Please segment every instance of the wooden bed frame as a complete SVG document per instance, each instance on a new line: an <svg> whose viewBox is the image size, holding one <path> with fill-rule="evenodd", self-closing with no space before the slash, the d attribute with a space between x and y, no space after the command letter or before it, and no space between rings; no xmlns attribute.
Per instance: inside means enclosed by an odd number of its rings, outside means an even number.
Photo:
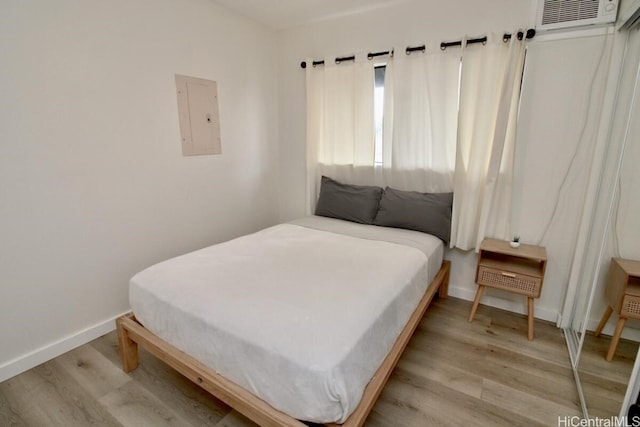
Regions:
<svg viewBox="0 0 640 427"><path fill-rule="evenodd" d="M138 344L217 398L263 427L307 427L303 423L282 412L275 409L267 403L250 392L224 377L155 335L141 325L131 313L116 319L120 354L124 372L130 372L138 367ZM450 267L450 262L445 260L413 313L388 354L365 389L361 401L354 411L342 425L344 427L357 427L362 426L422 317L436 292L443 298L447 298ZM326 425L336 427L338 423Z"/></svg>

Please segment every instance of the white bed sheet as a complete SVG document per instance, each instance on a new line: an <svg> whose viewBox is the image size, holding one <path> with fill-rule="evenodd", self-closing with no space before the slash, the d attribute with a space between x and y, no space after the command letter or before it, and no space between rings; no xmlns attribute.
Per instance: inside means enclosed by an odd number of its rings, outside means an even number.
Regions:
<svg viewBox="0 0 640 427"><path fill-rule="evenodd" d="M362 224L332 218L317 216L308 216L291 221L290 223L316 229L372 240L379 240L413 247L421 251L427 256L430 275L429 283L441 267L444 251L443 242L432 235L416 231L411 230Z"/></svg>
<svg viewBox="0 0 640 427"><path fill-rule="evenodd" d="M199 250L155 265L135 275L130 281L130 302L137 319L150 331L261 398L276 408L298 419L319 422L344 422L360 401L364 388L392 346L442 262L442 241L424 233L358 224L318 217L310 217L287 224L282 224L227 242Z"/></svg>

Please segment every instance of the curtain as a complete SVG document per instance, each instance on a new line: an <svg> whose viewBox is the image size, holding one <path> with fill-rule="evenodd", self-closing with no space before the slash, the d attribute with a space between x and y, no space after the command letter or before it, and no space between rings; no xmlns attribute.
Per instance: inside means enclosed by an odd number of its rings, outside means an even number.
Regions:
<svg viewBox="0 0 640 427"><path fill-rule="evenodd" d="M463 49L454 182L454 198L452 224L451 245L466 250L478 247L485 235L505 239L510 237L511 195L517 113L525 51L525 42L514 37L507 43L503 42L501 35L491 34L486 46L471 44Z"/></svg>
<svg viewBox="0 0 640 427"><path fill-rule="evenodd" d="M354 183L364 183L370 176L374 161L374 123L373 108L374 86L374 63L365 58L336 64L331 60L327 59L324 66L308 67L306 75L307 85L307 195L306 207L307 214L313 213L318 195L320 176L324 174L340 181Z"/></svg>
<svg viewBox="0 0 640 427"><path fill-rule="evenodd" d="M476 248L485 236L508 238L510 229L511 201L516 122L525 49L525 42L514 37L505 44L501 35L491 34L485 45L473 44L463 48L425 54L415 52L410 55L399 54L386 60L384 120L382 151L382 166L375 166L374 145L375 132L374 113L374 61L368 61L364 55L356 55L357 61L336 64L326 59L325 66L307 67L307 213L313 213L318 195L320 178L323 174L347 183L376 185L423 192L454 192L451 238L451 246L466 250Z"/></svg>
<svg viewBox="0 0 640 427"><path fill-rule="evenodd" d="M460 57L459 52L438 52L426 54L418 53L397 55L393 60L392 78L385 83L385 98L392 105L386 108L393 111L392 122L391 140L383 140L383 146L392 148L384 152L387 156L383 160L385 184L400 189L427 192L451 192L453 187L453 174L455 163L455 154Z"/></svg>

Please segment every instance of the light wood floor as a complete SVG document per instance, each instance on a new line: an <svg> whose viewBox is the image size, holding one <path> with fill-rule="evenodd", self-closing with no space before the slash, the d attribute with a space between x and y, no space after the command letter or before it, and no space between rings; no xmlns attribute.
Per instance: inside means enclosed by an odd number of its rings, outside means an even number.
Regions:
<svg viewBox="0 0 640 427"><path fill-rule="evenodd" d="M608 418L619 413L626 391L638 350L639 343L621 339L617 347L613 360L608 363L605 358L611 341L611 336L604 336L594 337L592 332L587 332L579 365L579 374L590 417Z"/></svg>
<svg viewBox="0 0 640 427"><path fill-rule="evenodd" d="M562 332L549 324L536 321L535 340L529 343L526 337L527 323L525 317L481 305L472 324L466 321L471 303L453 298L434 300L367 421L367 427L413 426L558 426L558 417L581 415L577 394ZM230 408L210 396L146 352L141 351L139 368L128 375L120 370L115 333L111 333L0 384L0 426L57 426L205 426L232 427L253 425Z"/></svg>

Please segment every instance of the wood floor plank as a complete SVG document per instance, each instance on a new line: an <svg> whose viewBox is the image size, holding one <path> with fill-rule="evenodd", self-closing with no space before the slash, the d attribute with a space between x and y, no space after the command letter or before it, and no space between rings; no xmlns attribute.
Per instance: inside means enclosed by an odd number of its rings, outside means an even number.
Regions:
<svg viewBox="0 0 640 427"><path fill-rule="evenodd" d="M594 337L592 332L588 332L585 336L582 353L580 358L579 369L580 378L590 416L595 416L606 418L618 413L625 394L638 349L638 343L622 339L619 343L613 360L609 362L605 359L612 337L604 336Z"/></svg>
<svg viewBox="0 0 640 427"><path fill-rule="evenodd" d="M92 346L87 344L73 350L57 358L53 361L73 377L87 393L91 395L93 398L98 399L108 393L115 388L119 388L132 379L121 370L115 370L112 363Z"/></svg>
<svg viewBox="0 0 640 427"><path fill-rule="evenodd" d="M467 392L472 391L479 394L478 390L482 390L482 378L489 378L502 384L509 385L523 392L552 401L579 407L579 399L573 379L573 373L571 369L562 367L546 361L542 361L491 346L477 347L470 349L462 342L449 342L439 345L444 352L464 352L467 347L467 353L463 357L449 358L430 358L424 347L412 348L408 351L405 359L417 361L432 368L433 372L429 374L433 380L443 373L453 371L458 376L468 380L475 379L473 387L466 387ZM456 388L456 382L444 376L441 382L451 388ZM417 355L414 351L423 353ZM439 339L433 334L432 338Z"/></svg>
<svg viewBox="0 0 640 427"><path fill-rule="evenodd" d="M442 427L451 426L451 420L447 418L443 412L424 412L407 401L399 392L394 390L393 392L388 394L382 393L375 405L365 424L366 427L375 426L385 426L412 427L427 426ZM397 387L393 386L389 389Z"/></svg>
<svg viewBox="0 0 640 427"><path fill-rule="evenodd" d="M544 399L550 402L564 405L570 407L578 408L580 404L572 369L558 366L550 362L516 355L511 352L506 352L501 349L497 349L489 354L486 360L487 366L492 368L485 377L503 385L507 385L511 388L528 395L533 398Z"/></svg>
<svg viewBox="0 0 640 427"><path fill-rule="evenodd" d="M539 332L533 342L527 340L526 318L517 314L507 313L502 310L492 308L493 315L489 327L474 328L475 320L466 327L463 322L455 319L443 319L440 312L427 313L428 317L419 325L419 329L427 333L438 332L472 345L480 345L491 344L495 346L521 353L537 359L552 361L570 366L568 354L562 331L552 326L536 322ZM524 329L517 329L516 324L525 325ZM508 323L509 316L512 316L512 324Z"/></svg>
<svg viewBox="0 0 640 427"><path fill-rule="evenodd" d="M405 408L411 410L396 414L396 418L400 421L398 425L407 425L424 426L431 425L470 426L533 426L540 425L514 412L448 388L428 379L423 379L419 388L414 380L409 381L402 371L398 370L393 376L400 381L394 381L388 384L381 397L383 401L388 400L400 408Z"/></svg>
<svg viewBox="0 0 640 427"><path fill-rule="evenodd" d="M129 426L154 426L161 427L165 426L176 427L196 427L182 418L165 405L163 401L159 399L149 392L137 382L131 381L102 397L100 401L107 409L122 425Z"/></svg>
<svg viewBox="0 0 640 427"><path fill-rule="evenodd" d="M491 380L485 379L483 387L482 400L496 405L510 411L518 413L529 419L531 423L537 422L547 426L558 425L558 417L573 416L579 416L583 413L575 404L563 405L552 400L533 395Z"/></svg>
<svg viewBox="0 0 640 427"><path fill-rule="evenodd" d="M102 405L89 395L79 383L59 366L54 359L9 380L9 388L13 388L11 395L14 400L14 408L20 409L20 415L29 425L42 426L84 426L88 425L115 426L120 425Z"/></svg>
<svg viewBox="0 0 640 427"><path fill-rule="evenodd" d="M580 372L587 372L595 376L600 376L626 384L629 379L629 374L633 368L639 345L640 344L623 339L619 341L614 357L612 361L607 361L605 357L608 351L611 340L611 338L606 336L595 337L590 332L585 335L583 347L583 352L580 359Z"/></svg>
<svg viewBox="0 0 640 427"><path fill-rule="evenodd" d="M474 346L485 346L490 344L494 346L522 354L535 359L554 361L570 366L569 355L560 330L556 330L553 339L549 339L547 334L542 334L534 339L533 343L528 342L526 331L522 332L504 325L505 321L493 319L490 327L480 332L465 328L463 324L456 323L448 324L440 321L436 316L433 322L426 322L425 332L434 332L442 335L446 334L459 341ZM500 318L504 313L496 313ZM451 326L445 329L440 325ZM546 329L538 325L541 330Z"/></svg>
<svg viewBox="0 0 640 427"><path fill-rule="evenodd" d="M626 392L626 384L602 377L602 375L592 375L591 373L579 372L580 379L588 409L590 416L608 417L618 414Z"/></svg>
<svg viewBox="0 0 640 427"><path fill-rule="evenodd" d="M216 427L255 427L258 425L253 422L236 411L232 410L223 418L216 424Z"/></svg>
<svg viewBox="0 0 640 427"><path fill-rule="evenodd" d="M46 420L46 416L35 404L29 397L28 390L24 388L22 379L19 375L0 384L0 426L24 426L35 425L38 420L42 420L42 424Z"/></svg>
<svg viewBox="0 0 640 427"><path fill-rule="evenodd" d="M433 381L445 384L450 388L473 397L480 398L482 391L482 377L466 369L458 368L449 364L444 360L437 358L431 358L416 350L410 348L405 353L397 366L397 370L407 371L409 379L417 381L421 378L426 378Z"/></svg>
<svg viewBox="0 0 640 427"><path fill-rule="evenodd" d="M571 367L566 364L564 360L560 361L534 358L522 353L501 347L496 346L493 344L487 344L490 352L487 356L489 363L497 365L501 364L519 368L522 372L537 374L544 373L551 377L557 377L568 378L573 376L573 371Z"/></svg>
<svg viewBox="0 0 640 427"><path fill-rule="evenodd" d="M119 354L117 338L117 333L115 330L111 332L88 343L90 345L103 355L106 358L115 366L121 367L121 360Z"/></svg>

